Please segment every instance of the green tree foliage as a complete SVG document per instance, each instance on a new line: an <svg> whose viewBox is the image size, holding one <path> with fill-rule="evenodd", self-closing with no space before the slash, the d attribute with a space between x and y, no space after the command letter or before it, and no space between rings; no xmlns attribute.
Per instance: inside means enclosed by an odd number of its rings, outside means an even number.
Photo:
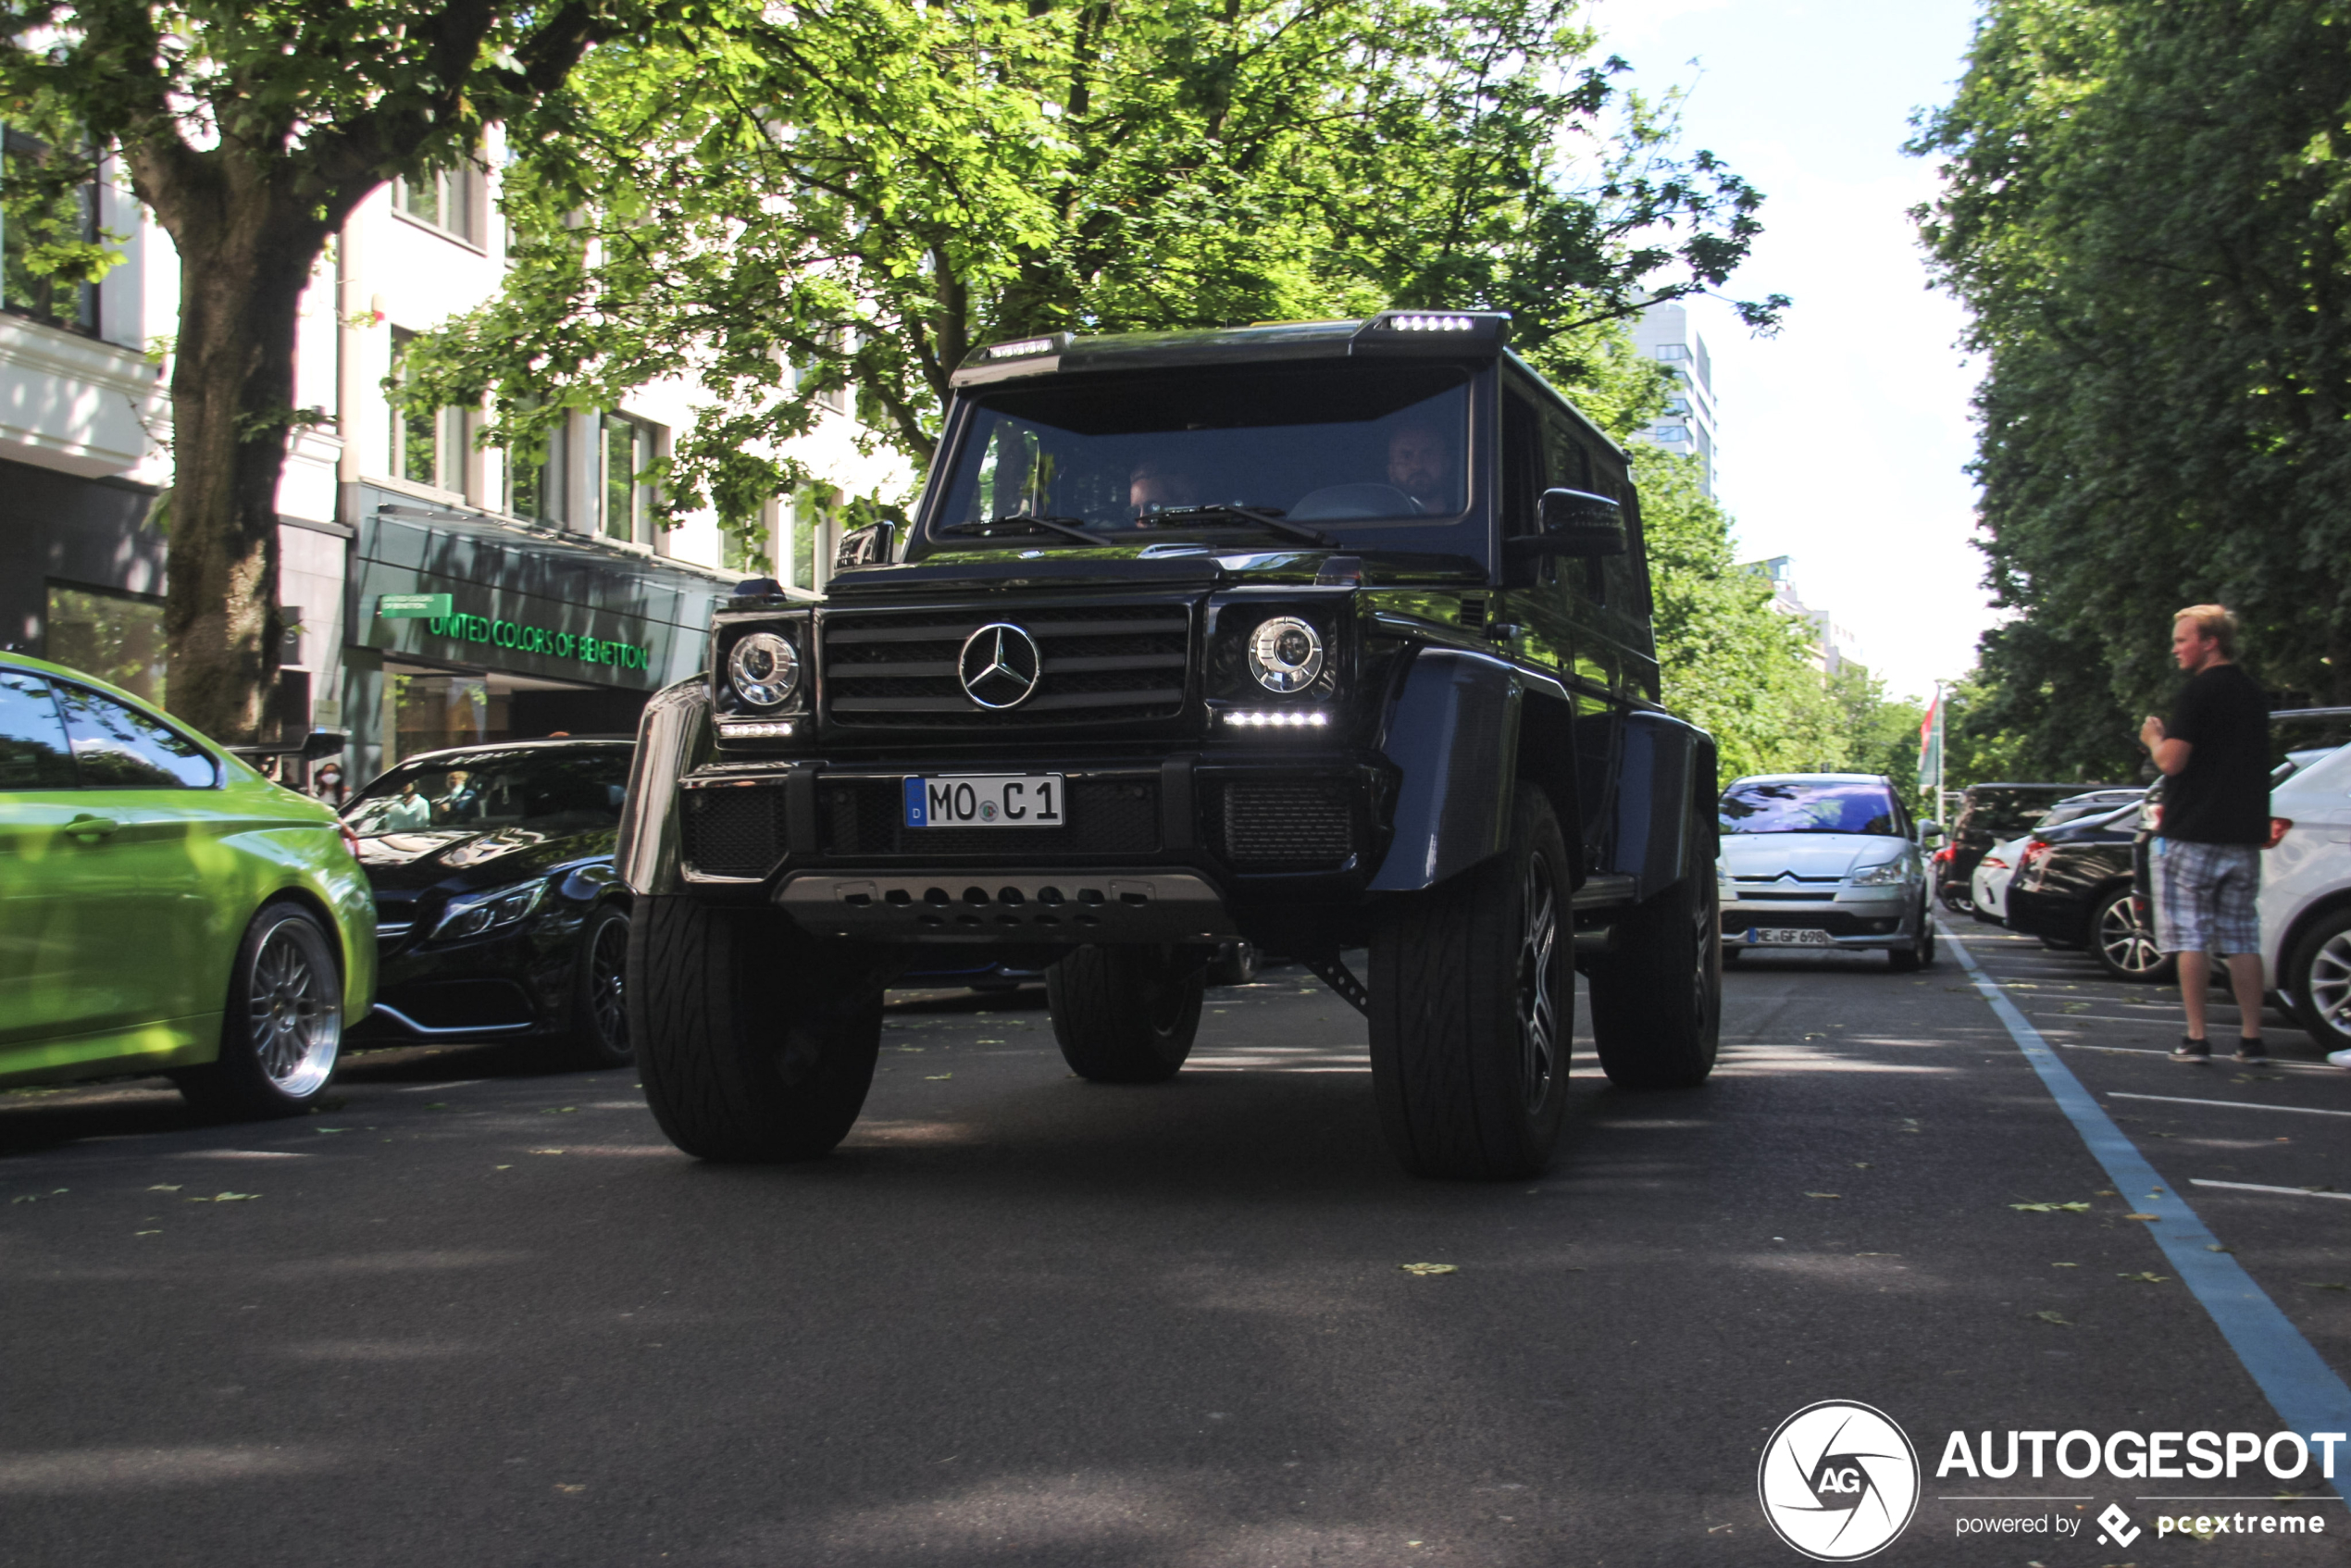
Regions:
<svg viewBox="0 0 2351 1568"><path fill-rule="evenodd" d="M2270 687L2351 701L2351 13L2340 0L2245 0L2232 5L2175 5L2158 0L1990 0L1956 99L1924 124L1912 150L1940 159L1944 194L1919 217L1938 279L1973 311L1971 342L1988 361L1978 405L1990 586L2022 618L1986 638L1974 723L2013 740L2003 768L2067 777L2123 775L2139 714L2165 705L2176 678L2164 657L2171 612L2193 602L2223 601L2245 618L2248 663Z"/></svg>
<svg viewBox="0 0 2351 1568"><path fill-rule="evenodd" d="M1142 0L1132 6L1025 0L832 0L789 13L747 9L721 48L606 46L582 67L572 135L518 145L502 200L527 233L504 295L415 350L407 396L492 406L485 441L530 448L563 406L611 405L631 387L672 376L694 384L703 405L665 475L673 512L711 503L730 528L808 478L780 449L812 424L819 393L849 387L866 423L917 463L928 460L950 374L976 344L1043 333L1171 329L1360 314L1391 304L1511 308L1521 347L1557 370L1645 395L1598 362L1623 348L1599 328L1661 298L1720 287L1753 240L1759 195L1709 154L1674 155L1670 109L1621 89L1622 61L1597 58L1567 0ZM1763 324L1785 301L1745 307Z"/></svg>
<svg viewBox="0 0 2351 1568"><path fill-rule="evenodd" d="M230 741L253 739L261 722L278 647L276 495L289 429L311 417L292 407L295 311L329 238L358 203L388 179L474 156L486 124L525 118L544 105L591 42L647 24L619 0L567 0L553 6L357 0L9 0L0 41L0 103L11 122L33 127L54 148L46 158L11 160L0 193L6 218L34 222L29 273L62 284L100 276L112 256L75 230L68 193L110 154L180 252L181 289L171 378L174 464L166 616L171 706L199 728Z"/></svg>

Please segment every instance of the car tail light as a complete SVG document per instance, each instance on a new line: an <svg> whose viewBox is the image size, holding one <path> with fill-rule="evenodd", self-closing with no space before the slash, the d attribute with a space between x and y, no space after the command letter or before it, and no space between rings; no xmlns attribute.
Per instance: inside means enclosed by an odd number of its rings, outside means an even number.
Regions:
<svg viewBox="0 0 2351 1568"><path fill-rule="evenodd" d="M2016 880L2021 883L2030 875L2036 874L2053 846L2049 842L2036 839L2028 842L2020 856L2016 871Z"/></svg>
<svg viewBox="0 0 2351 1568"><path fill-rule="evenodd" d="M2290 819L2273 816L2270 818L2268 835L2264 848L2275 848L2294 825Z"/></svg>

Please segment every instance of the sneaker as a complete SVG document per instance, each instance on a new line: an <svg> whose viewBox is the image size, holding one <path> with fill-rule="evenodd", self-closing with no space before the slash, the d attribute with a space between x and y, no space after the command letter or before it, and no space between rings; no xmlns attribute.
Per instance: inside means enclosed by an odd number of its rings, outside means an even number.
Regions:
<svg viewBox="0 0 2351 1568"><path fill-rule="evenodd" d="M2171 1058L2176 1061L2201 1063L2208 1062L2210 1057L2210 1046L2208 1039L2183 1037L2179 1044L2171 1053Z"/></svg>
<svg viewBox="0 0 2351 1568"><path fill-rule="evenodd" d="M2269 1061L2264 1043L2258 1037L2249 1039L2240 1039L2233 1059L2241 1064L2265 1064Z"/></svg>
<svg viewBox="0 0 2351 1568"><path fill-rule="evenodd" d="M2351 1048L2328 1053L2326 1059L2329 1064L2351 1071Z"/></svg>

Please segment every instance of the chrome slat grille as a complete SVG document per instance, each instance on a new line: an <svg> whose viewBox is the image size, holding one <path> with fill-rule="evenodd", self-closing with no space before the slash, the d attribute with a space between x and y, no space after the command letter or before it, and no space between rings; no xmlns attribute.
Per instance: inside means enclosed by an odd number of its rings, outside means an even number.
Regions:
<svg viewBox="0 0 2351 1568"><path fill-rule="evenodd" d="M1182 712L1190 656L1191 614L1185 603L877 613L834 612L826 617L823 633L827 712L833 724L850 728L1068 726L1173 718ZM993 710L976 704L963 691L957 659L972 632L997 620L1018 625L1036 641L1042 660L1036 693L1011 709Z"/></svg>

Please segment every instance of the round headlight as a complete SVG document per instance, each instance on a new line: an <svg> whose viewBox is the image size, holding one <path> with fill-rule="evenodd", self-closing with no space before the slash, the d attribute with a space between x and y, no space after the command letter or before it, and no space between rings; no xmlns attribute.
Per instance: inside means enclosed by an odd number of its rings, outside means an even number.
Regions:
<svg viewBox="0 0 2351 1568"><path fill-rule="evenodd" d="M785 703L798 687L800 660L790 641L771 632L753 632L735 643L728 660L732 686L745 703L754 707L772 708Z"/></svg>
<svg viewBox="0 0 2351 1568"><path fill-rule="evenodd" d="M1275 693L1292 693L1312 685L1324 668L1325 655L1323 641L1313 625L1296 617L1280 616L1262 623L1250 637L1247 657L1250 671L1261 685Z"/></svg>

